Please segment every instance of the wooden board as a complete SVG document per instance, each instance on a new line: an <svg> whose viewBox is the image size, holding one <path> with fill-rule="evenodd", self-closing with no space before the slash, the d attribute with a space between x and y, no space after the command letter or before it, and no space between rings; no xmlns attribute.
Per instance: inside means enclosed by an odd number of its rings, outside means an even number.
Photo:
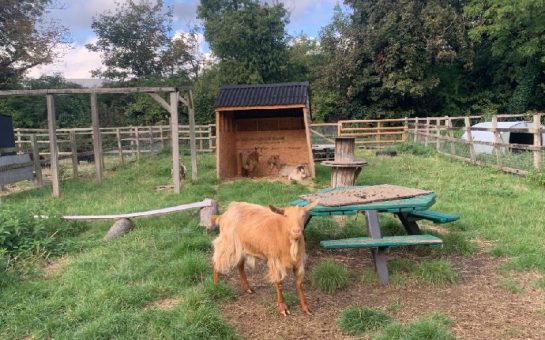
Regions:
<svg viewBox="0 0 545 340"><path fill-rule="evenodd" d="M404 246L427 245L440 245L444 242L440 238L430 235L425 234L423 235L391 236L387 236L380 238L362 237L334 240L325 240L320 242L321 246L328 249L355 248L370 248L385 247Z"/></svg>
<svg viewBox="0 0 545 340"><path fill-rule="evenodd" d="M12 184L24 180L29 180L33 179L33 164L28 154L24 154L22 155L9 155L0 157L0 169L3 167L6 170L0 170L0 181L0 185ZM20 164L23 168L13 168Z"/></svg>
<svg viewBox="0 0 545 340"><path fill-rule="evenodd" d="M301 198L309 202L320 198L320 205L333 207L334 206L341 206L359 204L363 204L409 198L428 194L432 193L430 191L385 184L386 185L381 185L366 187L355 187L337 191L318 193L300 196Z"/></svg>

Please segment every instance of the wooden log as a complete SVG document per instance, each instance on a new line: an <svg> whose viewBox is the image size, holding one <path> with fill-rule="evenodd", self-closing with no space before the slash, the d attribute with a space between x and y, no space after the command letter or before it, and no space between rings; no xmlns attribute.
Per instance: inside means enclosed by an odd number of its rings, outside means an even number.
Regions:
<svg viewBox="0 0 545 340"><path fill-rule="evenodd" d="M335 162L350 162L354 161L355 138L349 137L337 137L335 140Z"/></svg>
<svg viewBox="0 0 545 340"><path fill-rule="evenodd" d="M98 113L97 102L97 97L96 93L91 93L90 97L91 105L92 131L93 148L96 176L96 181L99 186L102 182L102 167L101 163L102 155L102 149L100 139L100 126Z"/></svg>
<svg viewBox="0 0 545 340"><path fill-rule="evenodd" d="M50 154L52 185L53 196L57 198L60 197L60 183L59 166L58 149L56 133L56 125L55 108L54 99L53 95L47 95L46 97L48 120L48 127L50 147Z"/></svg>
<svg viewBox="0 0 545 340"><path fill-rule="evenodd" d="M40 160L39 148L37 143L36 141L36 137L33 133L33 135L31 135L31 142L33 158L33 164L35 176L36 183L35 184L39 187L43 186L43 181L42 170Z"/></svg>
<svg viewBox="0 0 545 340"><path fill-rule="evenodd" d="M188 92L188 111L190 131L190 146L191 160L192 176L192 180L195 181L198 179L197 158L196 150L195 129L195 114L193 104L192 92L190 89Z"/></svg>
<svg viewBox="0 0 545 340"><path fill-rule="evenodd" d="M217 215L219 212L219 207L218 203L214 200L209 200L210 204L211 205L201 208L199 213L200 219L200 225L205 228L205 229L210 231L218 228L218 225L212 223L211 220L211 216L213 215Z"/></svg>
<svg viewBox="0 0 545 340"><path fill-rule="evenodd" d="M178 194L180 193L180 178L178 169L180 168L180 157L178 127L178 100L179 92L170 92L170 104L171 126L172 155L172 172L173 180L174 192Z"/></svg>
<svg viewBox="0 0 545 340"><path fill-rule="evenodd" d="M116 136L118 151L121 164L124 164L124 156L123 152L121 136L120 130L118 127L116 130Z"/></svg>
<svg viewBox="0 0 545 340"><path fill-rule="evenodd" d="M533 119L533 144L536 148L533 152L533 165L536 170L540 171L542 166L542 155L543 151L541 149L542 143L542 139L541 141L542 136L540 131L541 123L541 114L534 114Z"/></svg>
<svg viewBox="0 0 545 340"><path fill-rule="evenodd" d="M76 135L75 131L70 131L70 136L71 155L73 174L73 178L77 178L78 176L78 157L77 144Z"/></svg>

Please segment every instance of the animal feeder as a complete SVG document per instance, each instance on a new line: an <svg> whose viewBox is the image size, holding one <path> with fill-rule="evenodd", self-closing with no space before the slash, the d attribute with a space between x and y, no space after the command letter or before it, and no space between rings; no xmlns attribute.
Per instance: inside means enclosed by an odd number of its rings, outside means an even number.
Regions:
<svg viewBox="0 0 545 340"><path fill-rule="evenodd" d="M286 176L302 170L312 178L315 174L310 135L310 117L308 82L296 83L265 84L257 85L222 85L215 103L217 150L217 177L221 179L244 177Z"/></svg>
<svg viewBox="0 0 545 340"><path fill-rule="evenodd" d="M335 140L335 161L325 161L321 164L332 168L331 182L330 185L332 188L339 187L353 186L357 177L361 171L362 167L366 165L368 161L360 160L354 160L355 137L337 137Z"/></svg>

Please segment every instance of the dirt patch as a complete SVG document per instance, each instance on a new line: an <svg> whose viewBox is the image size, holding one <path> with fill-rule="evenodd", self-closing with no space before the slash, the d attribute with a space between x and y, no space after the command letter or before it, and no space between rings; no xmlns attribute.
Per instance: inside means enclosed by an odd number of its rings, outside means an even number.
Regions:
<svg viewBox="0 0 545 340"><path fill-rule="evenodd" d="M44 266L43 271L43 275L44 279L49 279L53 277L60 271L65 268L69 265L69 259L64 257L51 262L49 262Z"/></svg>
<svg viewBox="0 0 545 340"><path fill-rule="evenodd" d="M523 292L517 294L512 293L501 286L503 276L497 268L504 260L491 257L484 250L469 258L457 257L449 258L459 275L459 283L445 286L433 286L409 277L401 283L383 286L374 281L365 284L361 275L373 267L369 250L345 250L327 251L320 249L310 252L307 267L308 274L315 265L327 258L333 258L351 270L351 287L332 296L311 288L308 275L305 283L309 304L315 315L308 316L301 312L295 301L290 304L291 316L285 317L276 314L274 288L264 279L265 267L259 264L254 271L248 271L250 282L256 293L250 295L244 294L238 283L238 276L233 272L224 278L232 287L236 287L237 299L220 307L227 321L237 329L244 339L353 339L340 333L335 321L342 310L350 306L375 307L381 308L398 321L406 323L422 317L429 312L440 312L446 314L453 322L452 331L458 339L545 339L545 303L543 291L533 288L532 282L538 274L510 273ZM388 255L388 259L413 258L417 264L428 256L415 249L407 250L392 250ZM295 295L292 277L285 281L285 293Z"/></svg>
<svg viewBox="0 0 545 340"><path fill-rule="evenodd" d="M179 304L180 300L172 298L168 298L164 299L155 301L147 306L146 309L152 309L169 310L173 308Z"/></svg>

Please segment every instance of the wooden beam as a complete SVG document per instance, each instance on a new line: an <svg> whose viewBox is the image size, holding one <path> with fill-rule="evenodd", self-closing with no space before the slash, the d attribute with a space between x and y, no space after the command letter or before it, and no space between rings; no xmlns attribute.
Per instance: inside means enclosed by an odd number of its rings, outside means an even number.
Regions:
<svg viewBox="0 0 545 340"><path fill-rule="evenodd" d="M97 184L101 185L102 179L102 174L101 157L102 150L100 140L100 126L97 105L97 97L96 93L91 93L90 99L91 103L92 132L93 148L94 159L96 172L96 178Z"/></svg>
<svg viewBox="0 0 545 340"><path fill-rule="evenodd" d="M133 93L156 93L177 91L177 88L173 87L135 87L133 88L95 88L81 89L83 88L75 89L50 89L28 90L14 90L0 91L0 97L19 96L46 95L55 94L108 94L124 93L126 94Z"/></svg>
<svg viewBox="0 0 545 340"><path fill-rule="evenodd" d="M172 155L172 172L173 180L174 192L178 194L180 193L180 157L178 127L178 102L179 92L170 92L170 102L171 124Z"/></svg>
<svg viewBox="0 0 545 340"><path fill-rule="evenodd" d="M190 106L189 102L184 98L180 95L179 96L179 101L185 105L185 106L189 108Z"/></svg>
<svg viewBox="0 0 545 340"><path fill-rule="evenodd" d="M141 212L129 213L125 214L107 215L94 215L72 216L63 216L63 219L68 220L106 220L126 218L144 217L148 217L169 214L175 212L183 211L189 209L209 207L213 204L211 199L204 199L203 201L166 208Z"/></svg>
<svg viewBox="0 0 545 340"><path fill-rule="evenodd" d="M71 155L73 171L73 178L77 178L78 176L78 164L77 143L75 131L70 131L70 137L71 151Z"/></svg>
<svg viewBox="0 0 545 340"><path fill-rule="evenodd" d="M192 180L195 181L198 179L197 160L196 146L195 125L195 115L193 103L192 92L193 91L189 90L188 95L189 102L188 111L190 131L190 148L191 158L192 176Z"/></svg>
<svg viewBox="0 0 545 340"><path fill-rule="evenodd" d="M60 197L60 185L58 149L56 134L56 125L55 108L54 99L53 95L47 95L46 98L47 107L48 123L49 141L50 147L50 151L51 173L52 179L53 197Z"/></svg>
<svg viewBox="0 0 545 340"><path fill-rule="evenodd" d="M315 178L315 166L313 157L312 146L311 138L310 133L310 116L309 112L307 108L303 108L303 115L305 127L305 132L307 144L308 160L309 164L309 169L311 174L311 178Z"/></svg>
<svg viewBox="0 0 545 340"><path fill-rule="evenodd" d="M148 93L156 102L166 110L169 112L170 110L170 105L160 96L156 93Z"/></svg>

